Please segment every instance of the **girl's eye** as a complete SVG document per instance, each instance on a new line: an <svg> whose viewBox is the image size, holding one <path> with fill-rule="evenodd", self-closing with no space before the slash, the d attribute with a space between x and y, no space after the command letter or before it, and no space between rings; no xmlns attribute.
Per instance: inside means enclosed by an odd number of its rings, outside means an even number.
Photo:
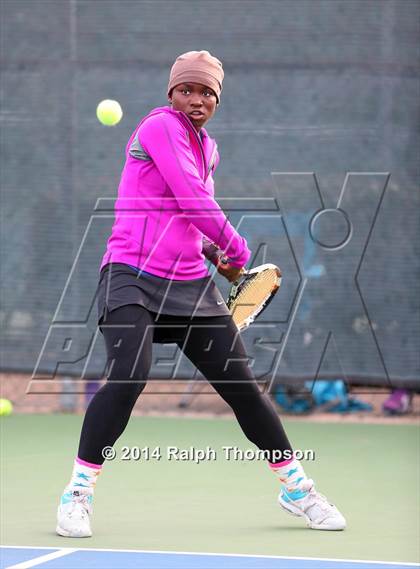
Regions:
<svg viewBox="0 0 420 569"><path fill-rule="evenodd" d="M213 96L213 92L211 91L206 90L202 93L207 97ZM184 94L189 94L190 92L191 91L187 88L184 88L180 91Z"/></svg>

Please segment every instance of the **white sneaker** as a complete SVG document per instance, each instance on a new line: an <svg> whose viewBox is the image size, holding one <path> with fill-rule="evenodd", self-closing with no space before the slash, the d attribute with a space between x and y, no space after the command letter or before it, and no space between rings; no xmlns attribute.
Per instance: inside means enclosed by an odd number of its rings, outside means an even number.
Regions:
<svg viewBox="0 0 420 569"><path fill-rule="evenodd" d="M319 493L315 490L313 480L308 479L298 488L304 491L309 491L306 496L297 500L291 500L283 490L278 497L279 504L282 508L291 514L300 517L304 517L309 528L314 529L336 531L345 529L346 523L345 519L335 506L329 503L325 496Z"/></svg>
<svg viewBox="0 0 420 569"><path fill-rule="evenodd" d="M56 533L61 536L66 537L80 538L85 537L91 537L92 533L90 523L90 516L92 512L93 490L89 488L72 489L66 488L61 498L57 513L57 522Z"/></svg>

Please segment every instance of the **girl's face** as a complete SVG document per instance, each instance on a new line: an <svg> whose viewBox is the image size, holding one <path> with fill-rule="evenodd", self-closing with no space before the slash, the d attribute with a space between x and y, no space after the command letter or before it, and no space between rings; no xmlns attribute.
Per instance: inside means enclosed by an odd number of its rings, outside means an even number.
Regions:
<svg viewBox="0 0 420 569"><path fill-rule="evenodd" d="M201 84L193 83L183 83L174 87L169 100L172 104L172 108L177 111L181 111L187 114L194 125L197 131L206 124L215 113L217 102L217 98L215 93L212 89Z"/></svg>

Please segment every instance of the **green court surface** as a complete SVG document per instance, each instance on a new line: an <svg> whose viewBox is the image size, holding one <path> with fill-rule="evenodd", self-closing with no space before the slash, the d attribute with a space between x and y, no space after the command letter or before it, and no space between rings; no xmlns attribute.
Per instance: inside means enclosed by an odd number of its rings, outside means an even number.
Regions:
<svg viewBox="0 0 420 569"><path fill-rule="evenodd" d="M106 464L97 484L93 524L94 538L82 540L67 540L54 535L56 506L61 492L68 480L77 446L82 417L58 415L14 415L0 420L2 449L1 476L2 508L1 513L1 544L28 546L114 548L171 551L207 552L419 562L419 429L413 425L326 424L292 421L286 422L287 430L295 448L315 450L315 462L303 462L307 474L315 479L318 489L341 509L348 521L348 529L343 532L321 532L307 529L301 520L284 514L276 503L278 483L264 461L226 460L222 446L256 449L245 439L235 421L227 419L132 418L125 433L115 446L118 458ZM201 462L167 460L167 450L170 446L185 449L211 447L218 458ZM160 448L162 459L121 461L121 446Z"/></svg>

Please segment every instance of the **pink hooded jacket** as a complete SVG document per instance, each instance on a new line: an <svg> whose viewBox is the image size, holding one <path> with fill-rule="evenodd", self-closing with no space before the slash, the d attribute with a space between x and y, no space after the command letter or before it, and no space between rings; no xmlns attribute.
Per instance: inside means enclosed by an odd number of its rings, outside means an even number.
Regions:
<svg viewBox="0 0 420 569"><path fill-rule="evenodd" d="M214 199L214 185L212 174L218 164L219 158L215 141L209 137L204 128L198 134L186 113L173 110L169 107L159 107L151 111L137 126L126 145L126 160L122 173L115 205L115 221L100 268L111 262L128 264L160 277L178 280L198 279L209 275L205 263L202 244L208 240L220 246L234 267L242 267L248 262L251 253L244 238L238 234Z"/></svg>

